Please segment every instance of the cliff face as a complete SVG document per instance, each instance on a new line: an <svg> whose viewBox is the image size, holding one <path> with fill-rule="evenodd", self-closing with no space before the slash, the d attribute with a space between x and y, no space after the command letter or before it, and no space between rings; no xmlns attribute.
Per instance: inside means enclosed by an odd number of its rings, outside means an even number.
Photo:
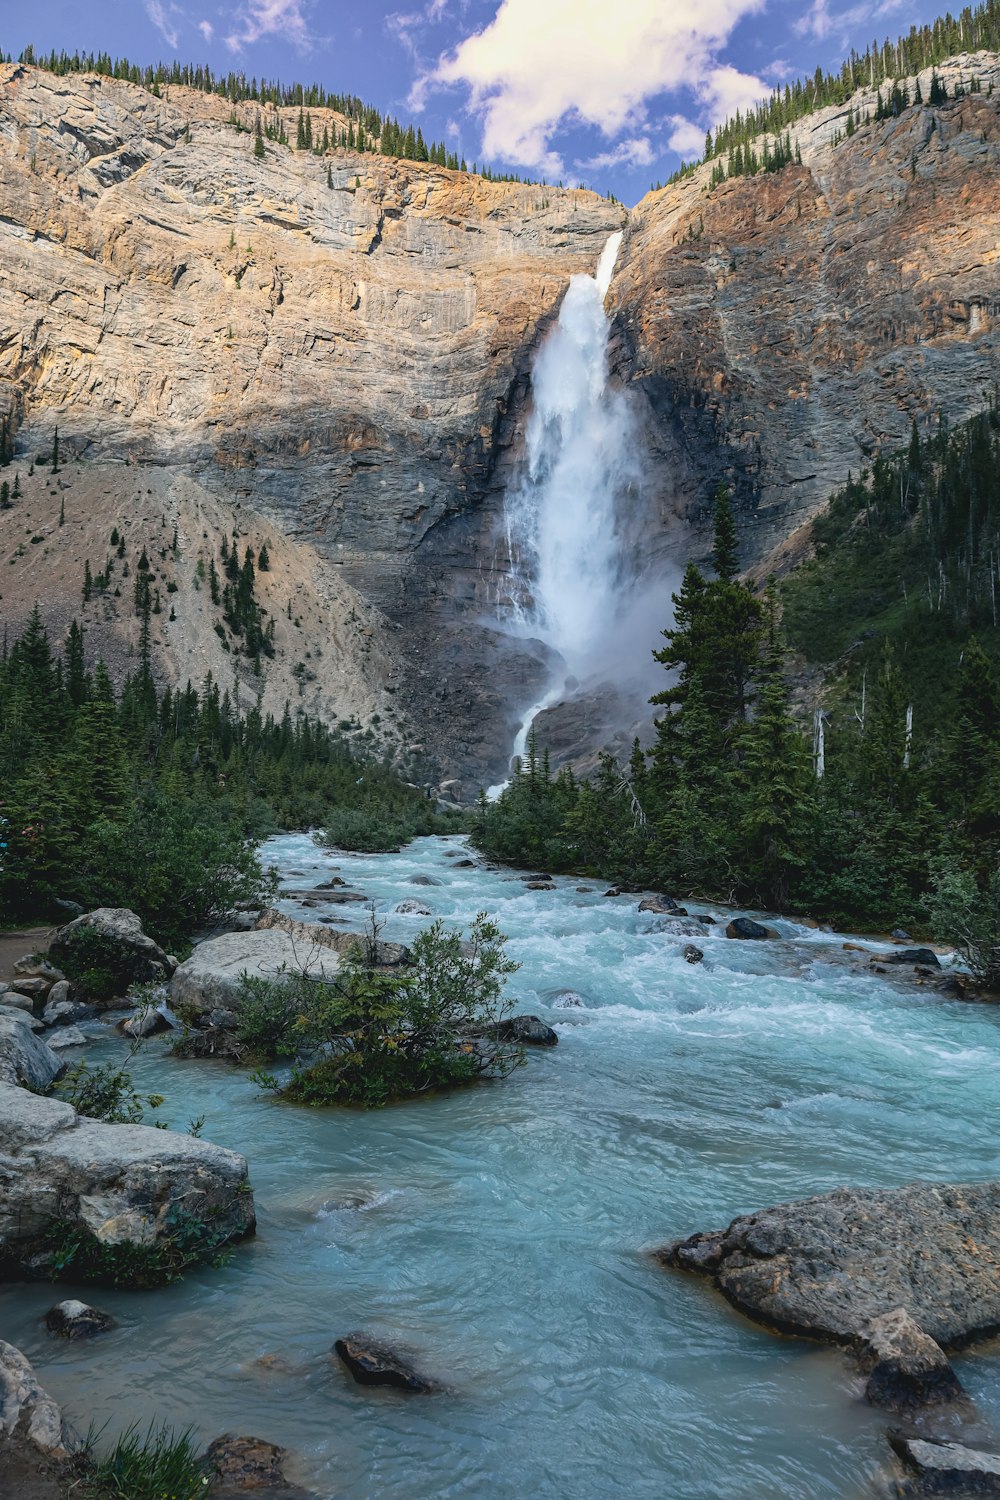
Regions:
<svg viewBox="0 0 1000 1500"><path fill-rule="evenodd" d="M731 482L740 506L741 541L748 562L765 555L881 447L905 446L911 425L941 411L955 421L981 408L1000 371L1000 93L998 58L979 54L956 59L936 70L950 91L978 77L981 91L933 108L916 108L847 136L847 104L805 118L789 131L803 161L774 174L734 179L708 192L709 166L673 187L648 196L634 210L612 288L619 367L647 404L648 432L663 505L703 524L716 483ZM875 92L851 100L854 111L875 113ZM924 99L930 92L930 70L920 80Z"/></svg>
<svg viewBox="0 0 1000 1500"><path fill-rule="evenodd" d="M506 562L498 520L523 433L530 363L573 273L590 270L625 212L589 193L493 183L433 166L336 151L324 158L267 143L263 160L253 154L254 109L173 87L161 99L127 83L0 67L0 413L15 433L22 497L0 516L1 577L0 614L15 629L39 596L59 631L81 608L91 643L126 669L137 631L128 583L79 603L84 557L99 571L111 528L161 553L160 584L176 608L155 622L163 672L180 679L210 671L279 712L286 698L331 717L378 715L401 743L464 775L469 792L502 770L517 718L543 673L537 651L508 643L489 624ZM609 294L615 367L642 412L656 510L648 550L701 551L709 498L721 478L734 485L746 560L759 562L879 447L905 443L911 422L939 409L955 420L980 406L1000 367L1000 91L999 61L980 55L938 69L950 89L976 75L985 91L866 128L841 141L847 110L829 109L793 127L802 165L708 190L708 167L634 209ZM242 546L265 542L274 562L260 599L275 621L276 656L260 678L223 646L196 569L212 559L219 531L236 527ZM58 480L26 473L31 458L50 450L57 423L65 466ZM583 738L606 734L602 716L582 714ZM314 136L333 118L313 111ZM178 526L178 551L161 546Z"/></svg>
<svg viewBox="0 0 1000 1500"><path fill-rule="evenodd" d="M258 161L250 131L236 132L226 102L174 87L161 99L127 83L7 66L0 69L0 405L17 427L20 456L46 451L58 423L63 456L84 458L72 471L77 516L97 508L106 531L123 518L109 501L106 464L156 468L161 506L175 479L193 504L199 489L231 512L260 517L315 554L346 614L360 598L383 645L379 673L428 748L450 762L504 756L508 730L489 724L473 757L469 707L482 689L487 713L507 715L507 687L470 671L468 641L452 642L448 621L490 599L495 512L504 484L496 469L510 449L533 349L573 273L591 269L624 211L592 194L495 183L428 165L334 151L325 159L269 143ZM199 655L218 672L228 667L210 626L199 635ZM8 576L3 583L8 611L24 614L31 597ZM277 700L288 687L288 673L272 670L266 697ZM342 711L371 711L371 693L343 701ZM92 643L99 643L105 611L91 610ZM298 701L329 709L311 687ZM164 626L163 655L181 669ZM516 679L532 665L515 656L509 668ZM313 112L313 129L319 135L327 112ZM407 633L393 642L392 622Z"/></svg>

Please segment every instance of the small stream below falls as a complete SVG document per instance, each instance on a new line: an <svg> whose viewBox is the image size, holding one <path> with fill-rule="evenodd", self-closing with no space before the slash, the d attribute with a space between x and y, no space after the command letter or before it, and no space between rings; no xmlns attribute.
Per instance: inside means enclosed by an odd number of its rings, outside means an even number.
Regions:
<svg viewBox="0 0 1000 1500"><path fill-rule="evenodd" d="M484 908L496 916L523 968L511 983L521 1005L559 1027L560 1047L534 1055L508 1082L377 1111L311 1111L262 1100L244 1073L212 1062L177 1062L154 1040L134 1064L136 1078L168 1097L162 1113L178 1128L204 1112L206 1137L249 1157L260 1230L221 1270L205 1270L162 1292L81 1291L120 1320L120 1330L95 1343L65 1344L45 1333L39 1318L63 1292L41 1284L0 1290L0 1334L23 1349L77 1426L168 1420L209 1440L225 1431L256 1434L292 1449L296 1479L340 1500L525 1500L813 1500L873 1496L887 1457L884 1418L859 1400L860 1384L841 1352L765 1334L736 1315L701 1281L655 1267L643 1251L678 1235L725 1224L735 1214L842 1184L896 1185L919 1178L961 1180L1000 1175L995 1115L1000 1011L894 989L821 959L840 940L783 924L796 945L737 943L707 934L704 965L691 966L633 896L606 900L598 883L559 879L555 892L530 892L508 872L454 868L461 840L422 839L395 856L330 856L301 834L274 838L264 851L299 888L321 882L335 868L386 911L408 895L462 925ZM419 1399L356 1386L329 1353L334 1337L359 1327L405 1342L451 1389ZM1000 1359L993 1345L958 1362L962 1378L990 1415L1000 1416ZM427 919L390 915L385 936L406 939ZM583 1009L552 1008L559 989L579 991ZM120 1055L123 1043L103 1037L87 1056ZM339 907L335 917L362 926L365 911ZM414 887L417 873L441 883Z"/></svg>

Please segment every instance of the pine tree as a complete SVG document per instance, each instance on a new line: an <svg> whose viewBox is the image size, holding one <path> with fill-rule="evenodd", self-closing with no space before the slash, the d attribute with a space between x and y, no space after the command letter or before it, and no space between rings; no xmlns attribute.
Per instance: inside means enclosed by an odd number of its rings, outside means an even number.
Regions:
<svg viewBox="0 0 1000 1500"><path fill-rule="evenodd" d="M720 485L716 491L714 499L714 536L712 560L717 576L721 579L731 581L736 577L738 570L738 560L735 524L728 492L724 485Z"/></svg>

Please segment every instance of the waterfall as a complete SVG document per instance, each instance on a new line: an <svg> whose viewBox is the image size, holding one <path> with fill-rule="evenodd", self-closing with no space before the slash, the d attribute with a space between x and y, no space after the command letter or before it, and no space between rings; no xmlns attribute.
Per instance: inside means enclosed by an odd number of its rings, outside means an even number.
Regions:
<svg viewBox="0 0 1000 1500"><path fill-rule="evenodd" d="M620 231L607 240L594 275L579 274L572 277L555 324L536 355L531 377L533 403L527 426L524 471L507 496L504 525L514 581L504 628L523 637L540 640L561 658L563 671L554 673L539 700L528 709L513 746L513 756L523 755L532 720L598 671L629 669L625 641L635 633L628 627L635 614L635 538L629 535L641 478L640 450L633 415L625 393L609 384L607 349L610 325L603 306L623 237ZM506 782L488 792L496 797Z"/></svg>

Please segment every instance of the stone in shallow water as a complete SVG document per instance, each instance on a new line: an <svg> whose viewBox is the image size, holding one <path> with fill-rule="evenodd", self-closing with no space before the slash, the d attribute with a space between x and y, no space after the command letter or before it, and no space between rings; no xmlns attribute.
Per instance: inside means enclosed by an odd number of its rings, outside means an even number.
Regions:
<svg viewBox="0 0 1000 1500"><path fill-rule="evenodd" d="M205 1492L212 1500L234 1500L240 1496L263 1493L267 1500L311 1500L311 1493L288 1483L284 1475L285 1449L257 1437L226 1434L211 1443L204 1456L213 1480Z"/></svg>
<svg viewBox="0 0 1000 1500"><path fill-rule="evenodd" d="M868 1378L865 1391L866 1400L872 1405L903 1411L959 1401L964 1394L958 1377L940 1346L921 1329L905 1309L898 1308L873 1320L859 1344L859 1361Z"/></svg>
<svg viewBox="0 0 1000 1500"><path fill-rule="evenodd" d="M908 949L881 955L882 961L886 963L905 965L919 965L931 968L941 968L940 962L937 954L929 948L920 947Z"/></svg>
<svg viewBox="0 0 1000 1500"><path fill-rule="evenodd" d="M77 1300L66 1300L50 1308L45 1317L45 1325L49 1331L69 1340L92 1338L116 1327L115 1321L110 1314Z"/></svg>
<svg viewBox="0 0 1000 1500"><path fill-rule="evenodd" d="M748 917L738 917L729 922L726 928L726 937L731 939L760 940L776 937L778 935L774 930L763 925Z"/></svg>
<svg viewBox="0 0 1000 1500"><path fill-rule="evenodd" d="M397 903L393 910L397 914L424 916L432 916L431 908L421 901L414 899L407 899Z"/></svg>
<svg viewBox="0 0 1000 1500"><path fill-rule="evenodd" d="M638 908L639 912L651 912L657 914L665 915L679 910L679 904L668 896L657 895L643 899L639 904Z"/></svg>
<svg viewBox="0 0 1000 1500"><path fill-rule="evenodd" d="M497 1036L504 1041L513 1041L529 1045L542 1046L555 1046L559 1042L558 1034L538 1017L531 1015L520 1015L502 1021L497 1028Z"/></svg>
<svg viewBox="0 0 1000 1500"><path fill-rule="evenodd" d="M694 944L688 944L684 946L683 955L686 961L690 964L696 964L702 962L704 958L704 952Z"/></svg>
<svg viewBox="0 0 1000 1500"><path fill-rule="evenodd" d="M387 1345L360 1333L355 1333L336 1340L334 1350L358 1383L369 1385L387 1385L413 1392L428 1392L436 1389L436 1382L420 1373L405 1355Z"/></svg>
<svg viewBox="0 0 1000 1500"><path fill-rule="evenodd" d="M916 1183L897 1189L846 1189L770 1208L734 1220L726 1230L696 1234L659 1251L662 1263L708 1274L733 1306L772 1329L848 1343L864 1336L872 1320L901 1308L943 1349L954 1349L1000 1329L1000 1181L959 1185Z"/></svg>
<svg viewBox="0 0 1000 1500"><path fill-rule="evenodd" d="M973 1449L956 1442L934 1441L908 1435L900 1431L890 1430L887 1437L893 1449L909 1470L919 1476L918 1483L907 1485L900 1493L913 1498L933 1495L974 1496L1000 1496L1000 1453Z"/></svg>

